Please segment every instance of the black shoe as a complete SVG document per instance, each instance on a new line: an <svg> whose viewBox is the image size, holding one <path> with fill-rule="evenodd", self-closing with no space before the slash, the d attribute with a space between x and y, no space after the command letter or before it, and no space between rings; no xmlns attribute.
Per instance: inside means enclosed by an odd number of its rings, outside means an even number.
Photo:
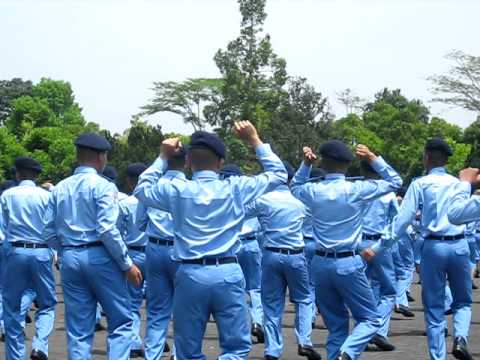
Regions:
<svg viewBox="0 0 480 360"><path fill-rule="evenodd" d="M479 269L475 269L474 274L474 278L480 278L480 273Z"/></svg>
<svg viewBox="0 0 480 360"><path fill-rule="evenodd" d="M450 307L450 309L446 310L444 314L446 315L446 316L454 314L453 313L453 311Z"/></svg>
<svg viewBox="0 0 480 360"><path fill-rule="evenodd" d="M276 357L269 355L265 355L264 358L266 360L277 360L280 358Z"/></svg>
<svg viewBox="0 0 480 360"><path fill-rule="evenodd" d="M264 343L265 341L264 332L262 326L256 323L252 324L251 335L257 339L257 343Z"/></svg>
<svg viewBox="0 0 480 360"><path fill-rule="evenodd" d="M28 324L32 323L32 319L28 313L27 313L25 317L25 323Z"/></svg>
<svg viewBox="0 0 480 360"><path fill-rule="evenodd" d="M144 350L140 349L135 349L137 350L131 350L130 353L130 358L144 358L145 356Z"/></svg>
<svg viewBox="0 0 480 360"><path fill-rule="evenodd" d="M415 300L408 291L407 294L406 292L408 302L414 302Z"/></svg>
<svg viewBox="0 0 480 360"><path fill-rule="evenodd" d="M476 283L472 281L472 288L473 290L477 290L480 288L475 284Z"/></svg>
<svg viewBox="0 0 480 360"><path fill-rule="evenodd" d="M165 342L163 350L164 353L170 352L170 348L167 342Z"/></svg>
<svg viewBox="0 0 480 360"><path fill-rule="evenodd" d="M3 334L1 334L0 338L0 342L5 342L5 335Z"/></svg>
<svg viewBox="0 0 480 360"><path fill-rule="evenodd" d="M352 360L350 356L346 353L342 352L338 358L338 360Z"/></svg>
<svg viewBox="0 0 480 360"><path fill-rule="evenodd" d="M410 318L415 317L415 314L407 307L403 305L398 305L396 306L395 307L395 312L400 314L404 316L405 317Z"/></svg>
<svg viewBox="0 0 480 360"><path fill-rule="evenodd" d="M375 335L370 341L370 343L376 345L378 349L380 349L382 351L391 351L395 350L395 346L388 341L387 338L384 337L380 335Z"/></svg>
<svg viewBox="0 0 480 360"><path fill-rule="evenodd" d="M316 323L314 322L312 322L312 330L316 328Z"/></svg>
<svg viewBox="0 0 480 360"><path fill-rule="evenodd" d="M469 352L467 346L466 340L464 338L460 337L456 337L454 341L452 350L452 354L456 359L465 360L473 360L473 358Z"/></svg>
<svg viewBox="0 0 480 360"><path fill-rule="evenodd" d="M35 349L33 349L31 353L30 359L33 360L48 360L48 356L46 354L39 350Z"/></svg>
<svg viewBox="0 0 480 360"><path fill-rule="evenodd" d="M308 360L321 360L322 358L320 354L310 345L298 345L298 355L307 357Z"/></svg>
<svg viewBox="0 0 480 360"><path fill-rule="evenodd" d="M95 326L95 332L105 331L107 329L100 323L96 323Z"/></svg>

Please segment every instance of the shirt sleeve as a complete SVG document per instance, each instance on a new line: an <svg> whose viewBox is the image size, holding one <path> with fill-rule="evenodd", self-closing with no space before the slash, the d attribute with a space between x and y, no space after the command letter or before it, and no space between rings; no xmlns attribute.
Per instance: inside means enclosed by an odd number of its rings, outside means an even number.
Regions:
<svg viewBox="0 0 480 360"><path fill-rule="evenodd" d="M257 146L255 150L258 158L263 167L264 172L253 177L245 176L234 177L238 180L238 192L241 194L243 203L245 205L255 200L264 194L275 189L278 186L287 182L287 172L282 162L276 154L271 149L269 144L262 144Z"/></svg>
<svg viewBox="0 0 480 360"><path fill-rule="evenodd" d="M358 181L354 183L352 194L352 201L370 201L380 197L401 187L403 182L399 175L390 165L386 163L382 157L377 157L377 159L371 162L371 165L382 179L380 180Z"/></svg>
<svg viewBox="0 0 480 360"><path fill-rule="evenodd" d="M134 195L138 198L139 202L143 203L147 207L153 207L165 211L169 211L170 192L172 187L171 179L161 179L161 177L164 173L167 167L167 162L159 157L147 170L140 175L138 183L134 191Z"/></svg>
<svg viewBox="0 0 480 360"><path fill-rule="evenodd" d="M116 225L119 213L118 192L114 185L110 183L105 187L97 191L96 201L97 209L97 233L107 250L117 263L122 271L127 271L132 265L132 261L128 255L128 251L126 246Z"/></svg>
<svg viewBox="0 0 480 360"><path fill-rule="evenodd" d="M44 221L45 225L42 232L42 236L45 240L49 247L57 250L57 251L61 249L61 245L60 240L57 236L56 225L55 227L56 221L56 194L53 190L50 194L46 208Z"/></svg>
<svg viewBox="0 0 480 360"><path fill-rule="evenodd" d="M480 196L475 195L471 196L471 185L467 182L462 181L455 185L454 193L451 199L447 214L449 220L452 224L459 225L474 221L478 221L480 218Z"/></svg>
<svg viewBox="0 0 480 360"><path fill-rule="evenodd" d="M292 181L291 188L292 194L310 208L312 204L314 197L314 184L308 182L310 175L311 169L311 165L308 165L303 162L296 173Z"/></svg>
<svg viewBox="0 0 480 360"><path fill-rule="evenodd" d="M125 240L127 230L126 227L128 219L129 213L128 214L128 209L121 200L119 203L119 215L117 219L117 227L123 240Z"/></svg>
<svg viewBox="0 0 480 360"><path fill-rule="evenodd" d="M260 202L261 198L258 199L249 203L245 206L245 218L248 219L257 217L261 216L261 206Z"/></svg>
<svg viewBox="0 0 480 360"><path fill-rule="evenodd" d="M148 212L148 208L143 205L143 203L139 202L137 206L135 224L140 231L145 232L149 221Z"/></svg>
<svg viewBox="0 0 480 360"><path fill-rule="evenodd" d="M421 193L420 188L418 182L413 182L408 189L404 198L398 214L393 221L393 238L396 239L406 234L408 227L412 224L416 217L421 201Z"/></svg>

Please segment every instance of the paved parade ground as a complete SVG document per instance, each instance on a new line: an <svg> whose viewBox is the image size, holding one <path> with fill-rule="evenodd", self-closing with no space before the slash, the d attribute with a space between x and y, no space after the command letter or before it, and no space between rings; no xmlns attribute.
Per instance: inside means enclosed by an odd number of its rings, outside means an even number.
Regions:
<svg viewBox="0 0 480 360"><path fill-rule="evenodd" d="M426 341L426 337L422 336L424 329L423 313L420 298L420 286L415 284L412 289L415 302L410 304L415 314L415 318L407 319L398 314L394 314L391 330L391 342L397 347L396 351L390 353L382 352L366 352L361 358L367 360L391 359L398 360L411 360L428 359ZM56 312L56 319L55 330L50 339L50 360L62 360L67 359L64 320L63 301L60 284L56 286L59 302ZM293 306L288 303L284 321L285 352L282 359L301 359L296 353L296 345L293 326L294 322ZM473 357L480 359L480 290L476 290L474 294L473 319L471 329L470 346ZM214 322L209 322L204 343L204 351L209 359L216 359L218 354L218 338ZM314 345L320 352L323 358L326 359L325 344L327 333L319 317L313 336ZM94 351L94 360L100 360L106 359L106 348L105 343L106 331L96 332ZM249 359L263 359L263 345L254 345ZM33 324L29 324L27 331L27 340L29 352L32 336ZM450 335L447 340L448 352L450 352L453 339ZM3 342L0 346L0 359L4 358ZM168 343L172 343L171 333ZM448 359L455 359L449 354ZM106 325L105 318L101 322ZM451 328L451 317L449 317Z"/></svg>

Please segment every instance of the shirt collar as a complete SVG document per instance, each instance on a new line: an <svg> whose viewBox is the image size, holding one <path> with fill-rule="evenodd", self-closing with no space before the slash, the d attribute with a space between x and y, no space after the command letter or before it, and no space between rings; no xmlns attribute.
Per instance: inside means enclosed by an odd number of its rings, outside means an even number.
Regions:
<svg viewBox="0 0 480 360"><path fill-rule="evenodd" d="M193 180L200 179L218 179L218 175L216 172L209 170L202 170L194 173L192 178Z"/></svg>
<svg viewBox="0 0 480 360"><path fill-rule="evenodd" d="M30 180L23 180L17 185L20 186L31 186L35 187L36 185L34 181Z"/></svg>
<svg viewBox="0 0 480 360"><path fill-rule="evenodd" d="M335 179L345 179L345 174L339 173L328 173L330 174L326 174L325 177L326 180Z"/></svg>
<svg viewBox="0 0 480 360"><path fill-rule="evenodd" d="M88 166L80 166L76 168L74 174L85 173L92 173L96 174L98 173L96 169L92 167Z"/></svg>
<svg viewBox="0 0 480 360"><path fill-rule="evenodd" d="M172 178L180 178L185 179L186 177L184 173L184 172L177 170L167 170L164 175Z"/></svg>
<svg viewBox="0 0 480 360"><path fill-rule="evenodd" d="M446 169L443 167L435 167L437 168L432 168L429 172L429 174L435 173L436 174L444 174L446 173Z"/></svg>

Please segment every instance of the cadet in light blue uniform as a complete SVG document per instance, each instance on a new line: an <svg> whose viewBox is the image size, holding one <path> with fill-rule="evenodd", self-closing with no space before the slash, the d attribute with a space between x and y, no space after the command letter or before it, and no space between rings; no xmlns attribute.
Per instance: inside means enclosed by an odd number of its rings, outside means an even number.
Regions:
<svg viewBox="0 0 480 360"><path fill-rule="evenodd" d="M16 159L15 163L18 185L4 192L1 198L3 233L8 244L5 250L3 277L3 283L10 285L3 290L3 301L6 342L5 347L5 356L6 360L25 359L25 338L21 320L23 316L21 308L23 295L27 290L32 289L36 292L38 308L35 321L36 332L32 344L31 360L48 360L48 339L54 327L55 307L56 303L55 284L52 267L53 261L53 254L46 243L42 235L45 224L44 216L49 200L50 194L36 185L34 181L42 170L40 164L32 158L23 157Z"/></svg>
<svg viewBox="0 0 480 360"><path fill-rule="evenodd" d="M453 203L454 187L459 183L458 179L448 174L444 168L452 152L451 148L442 139L431 139L426 143L424 157L424 164L429 174L412 182L403 201L399 214L394 223L394 237L402 236L410 224L414 221L420 204L422 204L420 225L421 235L424 240L421 259L420 272L422 283L422 297L425 310L425 316L430 356L432 360L446 360L446 350L444 333L445 323L445 289L447 276L454 300L452 304L454 333L455 337L452 354L459 359L471 359L467 346L467 341L471 318L472 288L469 259L469 246L464 234L465 226L452 224L447 217L448 206Z"/></svg>
<svg viewBox="0 0 480 360"><path fill-rule="evenodd" d="M247 359L251 348L250 330L248 324L248 312L245 296L245 280L236 255L241 246L239 236L244 219L245 205L286 181L286 174L283 164L267 145L262 143L253 125L244 121L235 123L235 133L254 148L265 170L262 174L253 177L235 176L225 180L220 180L217 173L225 157L225 144L214 134L201 131L192 133L187 160L193 172L193 179L189 181L173 178L166 179L161 177L167 167L167 161L179 144L178 139L168 139L163 143L161 156L140 178L135 194L146 207L155 207L172 214L173 220L175 257L181 264L176 274L173 311L176 354L179 359L207 359L202 353L202 340L209 317L212 313L217 324L222 352L218 359Z"/></svg>
<svg viewBox="0 0 480 360"><path fill-rule="evenodd" d="M147 238L144 232L140 231L137 226L136 222L138 199L132 195L119 201L119 216L117 222L117 226L128 249L128 253L133 262L140 270L145 280L145 267L146 257L145 253L147 242ZM140 357L144 357L143 345L140 333L141 329L141 315L140 310L144 297L143 286L139 287L131 284L128 287L131 302L131 306L133 317L132 340L132 344L130 352L130 358ZM144 164L138 163L128 165L126 172L126 183L129 192L133 192L139 176L147 168Z"/></svg>
<svg viewBox="0 0 480 360"><path fill-rule="evenodd" d="M260 225L257 218L253 217L244 221L240 235L240 239L242 246L240 250L237 254L238 259L244 275L246 283L246 289L249 295L250 300L249 307L252 326L251 327L252 336L256 337L257 343L264 343L265 340L263 328L263 309L261 299L261 267L262 255L259 244L260 229ZM221 179L225 179L231 176L242 176L243 172L236 164L230 164L221 168L219 174Z"/></svg>
<svg viewBox="0 0 480 360"><path fill-rule="evenodd" d="M377 309L381 317L381 326L378 332L370 342L374 344L382 351L392 351L396 348L387 340L390 324L391 315L394 308L396 296L396 280L392 249L385 249L371 260L367 263L366 274L371 283L378 305ZM395 193L391 192L366 204L364 209L363 220L363 234L360 248L368 248L375 247L383 239L389 236L388 232L393 218L397 215L399 206ZM378 175L368 162L362 160L361 165L362 172L366 179L378 179Z"/></svg>
<svg viewBox="0 0 480 360"><path fill-rule="evenodd" d="M367 203L399 188L403 182L399 176L381 157L377 157L364 145L357 145L357 156L370 162L372 166L384 180L375 180L350 182L345 180L345 174L354 157L346 145L337 140L330 140L319 147L322 157L321 168L327 172L324 180L318 183L308 183L312 162L317 158L310 148L304 147L304 162L293 179L292 188L293 194L306 204L313 214L313 231L317 246L316 255L311 263L315 282L317 306L329 331L327 343L328 360L345 359L358 359L368 343L380 329L381 321L372 289L365 274L365 264L358 251L362 236L362 214ZM349 337L349 309L357 324ZM367 248L363 253L368 259L372 252Z"/></svg>
<svg viewBox="0 0 480 360"><path fill-rule="evenodd" d="M262 302L264 310L265 348L265 359L272 360L279 359L283 353L282 319L284 311L286 290L288 286L290 301L295 304L295 333L298 345L298 354L312 360L322 359L320 355L314 350L311 340L312 299L310 293L308 267L304 252L304 245L302 228L306 210L304 205L292 195L287 185L281 185L275 190L264 195L247 206L246 217L258 217L263 233L262 283L261 288ZM290 164L284 163L290 180L294 173L293 169Z"/></svg>
<svg viewBox="0 0 480 360"><path fill-rule="evenodd" d="M96 302L100 303L106 315L108 326L107 349L107 360L127 360L130 353L133 321L127 286L127 279L140 287L142 279L141 271L133 264L116 224L119 214L117 189L114 185L99 175L105 166L107 159L106 153L111 147L106 139L94 133L86 133L79 136L75 142L77 149L77 160L79 164L73 175L59 183L53 191L47 212L48 223L45 232L46 238L61 244L61 275L65 306L65 315L68 355L69 360L83 359L91 359L95 324Z"/></svg>
<svg viewBox="0 0 480 360"><path fill-rule="evenodd" d="M172 214L152 207L146 208L141 202L138 207L137 226L148 236L146 269L147 282L151 285L147 287L147 321L145 343L145 359L150 360L159 360L163 353L169 350L167 342L168 326L172 313L174 293L175 276L180 262L173 260L174 232ZM174 180L180 182L187 182L184 172L186 152L183 148L168 161L168 168L162 178L166 181ZM173 350L171 357L175 356Z"/></svg>

